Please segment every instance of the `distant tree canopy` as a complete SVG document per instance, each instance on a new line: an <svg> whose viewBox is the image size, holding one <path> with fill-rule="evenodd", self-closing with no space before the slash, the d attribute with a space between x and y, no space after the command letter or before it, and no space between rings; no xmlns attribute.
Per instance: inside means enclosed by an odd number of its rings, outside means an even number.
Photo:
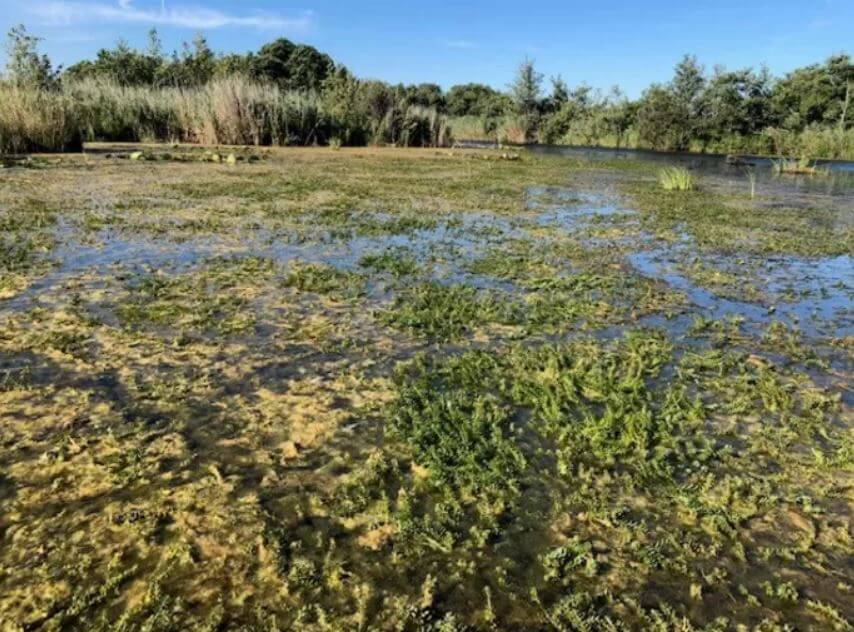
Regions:
<svg viewBox="0 0 854 632"><path fill-rule="evenodd" d="M249 53L215 54L202 34L172 53L165 55L157 30L151 29L147 46L141 51L120 40L114 47L99 50L94 59L78 62L62 72L38 51L39 40L20 25L9 31L7 44L8 60L4 81L16 85L58 90L64 82L97 77L126 86L187 87L204 85L213 79L235 75L295 91L315 93L338 120L350 122L345 128L381 136L381 125L394 124L406 108L419 105L453 117L479 117L472 128L497 137L503 129L513 128L514 137L553 143L633 145L667 150L714 149L749 146L761 151L782 151L779 143L805 132L837 144L825 153L847 152L853 141L851 103L854 99L854 64L849 54L837 54L823 62L800 68L777 79L765 67L732 70L716 66L709 74L694 56L686 55L676 64L671 81L650 85L637 100L629 100L617 87L605 94L583 83L570 87L561 76L550 78L550 89L544 90L543 79L532 61L525 59L505 92L481 83L459 84L445 91L437 84L395 85L380 81L358 79L328 55L311 46L278 38ZM343 142L362 142L345 132Z"/></svg>
<svg viewBox="0 0 854 632"><path fill-rule="evenodd" d="M777 83L771 95L771 107L774 117L785 127L796 128L816 123L821 124L836 124L843 128L851 124L850 118L850 105L854 95L854 65L849 55L843 54L831 57L823 64L815 64L791 72Z"/></svg>
<svg viewBox="0 0 854 632"><path fill-rule="evenodd" d="M76 79L95 77L104 77L126 86L154 85L161 86L190 86L203 84L214 77L239 73L262 81L274 83L286 89L305 90L319 90L323 82L334 70L335 64L331 57L308 45L299 45L282 38L264 45L257 53L216 55L202 35L197 35L191 43L185 43L181 51L176 51L170 56L164 55L156 30L151 30L149 37L149 47L145 50L132 49L125 41L119 41L114 48L99 50L95 60L80 62L68 68L64 76Z"/></svg>
<svg viewBox="0 0 854 632"><path fill-rule="evenodd" d="M719 67L707 78L695 58L686 56L676 67L673 80L668 85L654 85L645 92L638 103L636 126L641 141L656 149L686 149L693 140L705 145L734 137L743 137L757 134L769 128L781 128L796 132L815 125L836 129L841 132L851 129L850 106L854 89L854 64L848 54L832 56L827 62L798 69L775 81L764 66L757 72L750 68L732 71Z"/></svg>
<svg viewBox="0 0 854 632"><path fill-rule="evenodd" d="M280 38L272 42L264 45L257 54L250 58L249 65L252 75L258 79L275 83L285 88L300 90L317 90L335 68L335 63L331 57L308 45L298 45L284 38Z"/></svg>
<svg viewBox="0 0 854 632"><path fill-rule="evenodd" d="M8 59L6 71L6 78L13 83L20 86L36 86L44 88L51 88L55 86L59 77L59 70L54 68L48 56L38 53L40 38L30 35L22 24L13 28L8 32L6 48Z"/></svg>
<svg viewBox="0 0 854 632"><path fill-rule="evenodd" d="M471 83L453 86L449 91L446 100L447 113L456 116L470 115L487 117L503 115L507 111L510 105L510 100L508 96L484 84Z"/></svg>
<svg viewBox="0 0 854 632"><path fill-rule="evenodd" d="M433 107L439 110L444 110L446 105L445 96L440 86L432 83L423 83L418 85L408 86L406 89L408 99L413 105L417 105L425 107Z"/></svg>

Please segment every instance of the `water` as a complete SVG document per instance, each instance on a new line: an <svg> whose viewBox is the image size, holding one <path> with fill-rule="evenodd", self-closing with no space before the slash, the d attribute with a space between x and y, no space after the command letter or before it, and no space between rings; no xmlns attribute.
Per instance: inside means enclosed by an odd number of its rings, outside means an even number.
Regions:
<svg viewBox="0 0 854 632"><path fill-rule="evenodd" d="M528 149L537 154L559 155L599 162L615 160L638 160L666 166L681 166L704 176L735 182L743 188L746 182L748 169L755 171L757 182L757 193L762 194L762 189L778 191L783 193L796 191L846 197L854 200L854 161L830 160L817 160L816 165L828 172L820 175L777 175L772 170L773 162L771 158L758 156L739 155L747 165L728 164L725 154L703 154L687 152L663 152L648 150L546 145L529 145Z"/></svg>
<svg viewBox="0 0 854 632"><path fill-rule="evenodd" d="M510 219L487 213L463 213L438 218L435 226L397 234L360 235L335 233L320 225L307 241L287 231L244 230L230 235L207 235L179 241L105 229L82 240L74 225L60 222L56 236L59 243L52 253L55 268L14 298L0 303L7 310L27 309L84 273L91 279L161 269L179 273L209 258L226 255L267 257L286 264L291 261L326 264L345 270L360 270L359 262L364 256L389 250L402 252L416 260L424 275L444 283L465 283L481 289L497 289L512 293L520 291L512 282L470 272L467 265L534 226L555 228L559 234L571 235L600 218L616 219L620 225L637 225L636 212L606 183L596 190L580 190L563 187L533 187L527 191L527 213ZM760 327L778 319L812 337L854 335L854 266L851 255L819 258L771 257L701 253L687 234L674 243L663 243L642 232L628 232L628 236L591 238L587 246L619 249L627 263L640 274L686 294L694 315L719 320L732 315L744 318L749 326ZM734 297L732 288L720 295L694 282L684 267L699 263L705 268L742 276L758 287L761 297ZM663 157L688 156L647 152L584 149L585 152ZM704 168L726 172L719 157L702 156ZM536 151L572 152L578 149L537 147ZM372 298L389 298L381 286ZM374 218L380 221L393 218L381 213Z"/></svg>
<svg viewBox="0 0 854 632"><path fill-rule="evenodd" d="M638 272L685 294L692 315L717 320L735 316L743 319L748 329L758 331L773 321L779 321L799 330L807 337L842 337L854 335L854 259L849 255L830 257L765 256L700 252L690 235L683 234L674 243L664 243L643 232L627 238L599 239L589 245L603 248L616 247L621 249L627 262ZM595 192L533 188L529 190L529 208L540 210L535 220L542 225L556 226L569 236L597 217L624 216L623 225L634 222L634 212L612 191ZM719 293L693 282L682 269L693 264L739 277L752 284L760 297L730 296L739 293L738 286ZM669 330L680 329L679 323L661 322Z"/></svg>
<svg viewBox="0 0 854 632"><path fill-rule="evenodd" d="M854 336L854 262L850 256L830 257L809 260L791 257L768 262L767 268L758 275L762 290L767 293L772 301L748 301L720 295L697 285L674 269L675 264L683 260L685 255L672 248L657 248L652 250L630 253L628 258L633 267L646 276L663 281L673 288L685 293L697 314L717 321L734 315L743 318L749 327L755 329L776 320L799 329L808 337L831 335L837 337ZM794 298L785 297L782 292L794 289ZM718 268L732 262L719 260Z"/></svg>
<svg viewBox="0 0 854 632"><path fill-rule="evenodd" d="M434 228L412 230L408 233L337 237L320 225L310 240L289 231L274 233L262 230L245 230L229 235L204 236L179 240L128 234L107 227L82 240L72 224L60 222L55 232L57 243L51 254L53 269L33 282L15 297L0 301L0 308L8 310L27 309L54 290L85 274L93 278L141 273L157 270L181 273L210 258L226 256L257 256L271 259L281 264L293 262L330 265L342 270L361 271L360 261L368 254L381 254L386 251L401 252L413 257L430 277L444 283L466 283L482 289L511 289L510 285L498 279L465 271L465 265L484 255L491 246L499 243L514 230L514 223L507 219L484 213L469 212L438 221ZM386 214L376 213L376 219L389 219ZM376 298L386 294L378 287Z"/></svg>

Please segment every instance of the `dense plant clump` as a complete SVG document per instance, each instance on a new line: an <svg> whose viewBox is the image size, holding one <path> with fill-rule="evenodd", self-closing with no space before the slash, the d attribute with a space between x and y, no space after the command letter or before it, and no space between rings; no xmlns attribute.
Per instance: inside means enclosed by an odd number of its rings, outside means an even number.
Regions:
<svg viewBox="0 0 854 632"><path fill-rule="evenodd" d="M347 69L316 49L281 38L262 46L257 53L216 55L202 35L170 57L165 55L155 30L146 50L135 50L123 42L61 72L38 49L38 40L20 26L9 31L9 61L0 88L0 151L13 152L75 149L81 140L148 140L279 145L291 144L443 146L455 139L485 139L520 143L533 142L843 158L854 156L854 117L850 116L854 67L848 54L837 54L823 63L800 68L779 79L762 70L744 69L733 71L718 68L709 76L693 56L680 60L670 83L650 86L638 100L630 100L617 88L604 95L583 83L571 89L561 77L553 77L549 94L543 88L543 76L525 59L506 93L478 83L455 85L445 92L436 84L394 85L354 77Z"/></svg>
<svg viewBox="0 0 854 632"><path fill-rule="evenodd" d="M693 175L687 169L676 167L669 167L660 171L658 177L659 183L664 190L671 191L692 191L695 187L695 183Z"/></svg>

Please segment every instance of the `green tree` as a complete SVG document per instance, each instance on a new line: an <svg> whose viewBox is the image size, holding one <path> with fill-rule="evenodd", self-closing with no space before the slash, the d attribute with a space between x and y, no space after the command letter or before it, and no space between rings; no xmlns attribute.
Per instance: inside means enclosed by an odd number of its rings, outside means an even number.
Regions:
<svg viewBox="0 0 854 632"><path fill-rule="evenodd" d="M534 62L526 58L518 67L515 79L509 86L511 98L516 112L522 116L535 119L539 111L542 88L543 75L535 70Z"/></svg>
<svg viewBox="0 0 854 632"><path fill-rule="evenodd" d="M698 136L702 128L700 115L701 97L706 83L703 72L703 68L698 63L696 57L686 54L675 67L674 74L670 87L678 114L672 119L672 143L674 149L687 149L692 139Z"/></svg>
<svg viewBox="0 0 854 632"><path fill-rule="evenodd" d="M684 122L684 112L681 104L672 90L659 84L654 84L645 91L639 103L636 118L636 125L639 138L641 142L654 149L663 150L682 149L685 141L683 126Z"/></svg>
<svg viewBox="0 0 854 632"><path fill-rule="evenodd" d="M854 65L849 55L842 54L831 57L823 64L816 64L795 70L787 75L777 83L771 95L772 107L779 124L788 129L798 131L811 124L837 125L844 130L850 126L850 105L852 98L852 83L854 83Z"/></svg>
<svg viewBox="0 0 854 632"><path fill-rule="evenodd" d="M768 68L763 65L758 72L751 71L748 85L746 89L746 129L751 133L758 133L774 123L772 111L771 98L774 81Z"/></svg>
<svg viewBox="0 0 854 632"><path fill-rule="evenodd" d="M382 119L395 106L396 100L395 90L387 84L381 81L372 80L363 82L363 92L364 106L371 119L376 120Z"/></svg>
<svg viewBox="0 0 854 632"><path fill-rule="evenodd" d="M162 41L156 28L152 27L148 33L148 44L146 53L149 57L162 60L164 58Z"/></svg>
<svg viewBox="0 0 854 632"><path fill-rule="evenodd" d="M720 67L715 69L700 98L700 119L695 134L705 142L728 139L732 140L760 132L769 124L768 113L768 74L765 68L758 74L749 69L728 71Z"/></svg>
<svg viewBox="0 0 854 632"><path fill-rule="evenodd" d="M703 68L699 64L695 56L685 54L674 70L674 77L671 82L671 87L675 97L679 103L688 106L696 104L702 92L705 85L705 79L703 73Z"/></svg>
<svg viewBox="0 0 854 632"><path fill-rule="evenodd" d="M325 79L330 76L335 68L334 61L327 55L310 46L296 44L284 38L280 38L264 45L251 60L252 74L259 79L276 83L283 87L298 90L319 90Z"/></svg>
<svg viewBox="0 0 854 632"><path fill-rule="evenodd" d="M182 71L181 76L181 85L202 85L211 80L216 67L216 57L204 36L200 33L194 37L191 47L185 44L181 60Z"/></svg>
<svg viewBox="0 0 854 632"><path fill-rule="evenodd" d="M139 51L132 48L123 40L119 40L113 49L99 49L95 61L84 61L73 65L66 70L66 76L73 79L81 79L91 77L104 77L125 86L144 85L150 85L155 84L162 73L165 62L156 29L149 32L149 43L147 51Z"/></svg>
<svg viewBox="0 0 854 632"><path fill-rule="evenodd" d="M338 66L323 82L321 93L324 109L337 124L337 128L332 130L332 135L344 144L351 145L367 144L369 137L369 122L366 107L365 86L343 66Z"/></svg>
<svg viewBox="0 0 854 632"><path fill-rule="evenodd" d="M318 90L323 82L334 69L334 62L328 55L321 53L313 47L305 45L297 45L293 50L288 60L288 76L285 83L288 88L296 90Z"/></svg>
<svg viewBox="0 0 854 632"><path fill-rule="evenodd" d="M613 135L618 148L622 146L625 136L634 122L637 109L635 105L626 97L618 86L613 86L607 100L603 115L605 126L609 133Z"/></svg>
<svg viewBox="0 0 854 632"><path fill-rule="evenodd" d="M509 101L508 97L487 85L475 83L469 83L452 86L448 93L446 100L447 112L453 116L471 116L494 117L503 115L509 107Z"/></svg>
<svg viewBox="0 0 854 632"><path fill-rule="evenodd" d="M557 112L569 99L569 90L567 84L560 75L559 75L550 79L552 86L552 91L550 96L547 100L545 109L549 112Z"/></svg>
<svg viewBox="0 0 854 632"><path fill-rule="evenodd" d="M181 54L173 52L171 59L158 71L155 83L160 85L183 86L197 86L206 84L213 78L219 66L219 61L202 34L197 34L191 44L184 42Z"/></svg>
<svg viewBox="0 0 854 632"><path fill-rule="evenodd" d="M289 64L291 55L297 46L285 38L280 38L272 42L263 45L254 58L252 64L253 74L260 79L283 84L290 78L290 69Z"/></svg>
<svg viewBox="0 0 854 632"><path fill-rule="evenodd" d="M513 105L526 140L530 139L539 126L543 75L536 71L532 60L526 58L519 66L514 80L509 87L510 95Z"/></svg>
<svg viewBox="0 0 854 632"><path fill-rule="evenodd" d="M245 55L241 54L229 54L221 56L216 60L216 64L214 76L219 77L226 77L234 75L241 75L247 77L251 77L253 73L254 56L250 53Z"/></svg>
<svg viewBox="0 0 854 632"><path fill-rule="evenodd" d="M8 80L19 86L24 86L46 88L54 88L57 84L60 70L54 69L48 56L39 53L38 46L41 39L28 33L24 25L19 25L10 29L7 36L7 48L8 59L5 73Z"/></svg>
<svg viewBox="0 0 854 632"><path fill-rule="evenodd" d="M570 142L574 141L570 137L573 131L580 131L589 115L590 99L591 88L583 84L570 90L565 86L565 98L557 110L540 120L540 136L542 141L547 143Z"/></svg>
<svg viewBox="0 0 854 632"><path fill-rule="evenodd" d="M744 95L745 76L744 72L729 72L717 67L702 96L702 122L700 126L704 140L718 140L738 134L743 133L746 116L746 101Z"/></svg>
<svg viewBox="0 0 854 632"><path fill-rule="evenodd" d="M432 83L424 83L406 87L407 97L410 104L435 108L440 111L445 110L445 97L440 86Z"/></svg>

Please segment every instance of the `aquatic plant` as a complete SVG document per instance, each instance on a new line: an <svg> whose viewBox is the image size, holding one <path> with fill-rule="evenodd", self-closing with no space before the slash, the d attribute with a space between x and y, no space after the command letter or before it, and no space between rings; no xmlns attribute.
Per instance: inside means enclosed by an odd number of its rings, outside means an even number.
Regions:
<svg viewBox="0 0 854 632"><path fill-rule="evenodd" d="M509 410L497 399L486 394L476 395L454 383L453 378L444 381L446 388L437 387L435 380L444 378L443 374L431 374L429 368L425 366L409 368L407 377L389 413L390 429L410 444L417 462L430 470L430 474L442 483L467 488L476 493L491 493L517 488L519 474L526 464L526 460L513 437L512 417Z"/></svg>
<svg viewBox="0 0 854 632"><path fill-rule="evenodd" d="M696 187L693 175L686 169L679 167L668 167L660 171L658 175L658 180L660 185L664 190L671 191L691 191Z"/></svg>
<svg viewBox="0 0 854 632"><path fill-rule="evenodd" d="M390 249L380 253L364 255L359 261L359 266L378 272L387 272L396 277L401 277L415 274L419 268L417 261L411 253L405 250L397 249L399 250Z"/></svg>
<svg viewBox="0 0 854 632"><path fill-rule="evenodd" d="M799 159L789 159L781 158L776 160L772 160L772 170L775 174L812 175L819 173L818 169L812 165L812 160L808 157L804 156Z"/></svg>
<svg viewBox="0 0 854 632"><path fill-rule="evenodd" d="M447 286L436 282L429 282L404 289L396 298L391 308L381 314L381 321L395 327L419 333L430 338L444 340L456 338L478 326L496 321L505 322L511 319L507 304L503 304L490 294L479 294L475 288L459 284Z"/></svg>
<svg viewBox="0 0 854 632"><path fill-rule="evenodd" d="M11 166L0 178L0 232L5 233L0 328L1 527L9 540L0 549L0 620L22 628L109 630L168 629L556 629L846 629L851 613L849 514L853 445L845 392L850 380L845 319L825 319L829 296L842 312L851 289L843 280L793 275L775 287L788 265L816 263L770 253L849 254L851 238L837 204L794 207L768 188L769 204L756 208L740 191L663 194L648 165L596 165L529 155L517 161L374 148L336 152L301 148L263 152L264 161L236 166L201 160L203 149L148 147L149 162L69 156ZM595 215L581 192L599 181L628 193L619 203L638 212ZM672 278L708 290L701 308L666 284ZM741 316L721 314L728 295L757 305ZM796 320L785 306L789 302L823 307ZM646 268L643 255L663 252L666 268Z"/></svg>
<svg viewBox="0 0 854 632"><path fill-rule="evenodd" d="M297 288L301 291L330 295L342 298L356 298L363 290L364 281L359 275L349 272L340 270L330 265L314 263L305 263L297 261L291 264L288 272L283 282L285 286Z"/></svg>
<svg viewBox="0 0 854 632"><path fill-rule="evenodd" d="M751 200L755 198L757 178L757 174L755 168L747 168L745 171L749 186L750 196Z"/></svg>
<svg viewBox="0 0 854 632"><path fill-rule="evenodd" d="M698 247L705 250L733 252L747 252L763 255L774 252L814 256L819 255L836 255L848 253L854 229L840 225L835 219L837 213L818 204L810 206L808 214L796 205L785 202L775 207L774 213L757 213L751 203L745 203L741 197L698 189L688 195L661 195L660 187L648 182L625 182L621 188L631 195L634 202L643 212L642 221L645 228L669 239L680 232L687 232Z"/></svg>

